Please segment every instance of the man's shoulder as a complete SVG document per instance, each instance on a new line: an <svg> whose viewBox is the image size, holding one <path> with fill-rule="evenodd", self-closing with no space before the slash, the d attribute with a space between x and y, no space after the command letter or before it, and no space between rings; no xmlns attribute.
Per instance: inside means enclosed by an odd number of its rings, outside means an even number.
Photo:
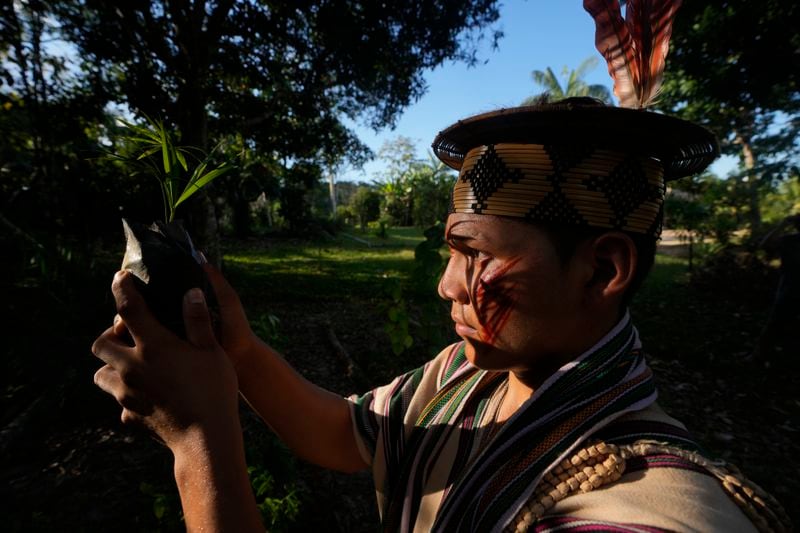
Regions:
<svg viewBox="0 0 800 533"><path fill-rule="evenodd" d="M640 429L647 432L647 438L638 440L623 440L618 444L597 444L590 446L614 457L612 462L604 458L604 465L612 464L619 474L607 475L593 486L582 485L580 490L556 502L543 517L543 522L568 518L577 522L563 522L562 526L568 529L570 525L596 522L617 524L624 530L629 527L638 530L650 528L673 531L755 531L753 524L734 499L735 495L724 487L724 481L731 471L701 455L691 444L685 443L679 427L677 440L670 431L663 411L654 410L658 417L629 417L625 425L638 430L627 435L634 438ZM589 460L584 471L603 469ZM580 449L575 456L580 457L588 456ZM662 440L650 440L657 436ZM656 424L649 427L645 422Z"/></svg>
<svg viewBox="0 0 800 533"><path fill-rule="evenodd" d="M672 531L756 531L755 527L742 510L725 491L717 478L697 465L678 456L663 453L656 457L639 461L627 461L626 470L620 479L598 489L568 497L556 503L540 521L543 525L550 521L567 518L584 522L602 522Z"/></svg>
<svg viewBox="0 0 800 533"><path fill-rule="evenodd" d="M533 495L517 515L515 523L537 531L593 530L616 531L727 531L783 530L789 527L790 521L777 501L742 475L735 466L710 458L693 440L682 424L668 415L655 403L647 408L626 414L594 433L544 474Z"/></svg>

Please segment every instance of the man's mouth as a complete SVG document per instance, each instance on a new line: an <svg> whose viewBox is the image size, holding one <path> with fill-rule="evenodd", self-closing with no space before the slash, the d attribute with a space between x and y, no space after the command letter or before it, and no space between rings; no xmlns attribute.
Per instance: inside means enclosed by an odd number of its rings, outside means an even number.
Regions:
<svg viewBox="0 0 800 533"><path fill-rule="evenodd" d="M458 335L464 337L472 337L477 335L477 329L474 328L464 323L463 321L456 317L451 315L451 319L453 320L455 326L455 330Z"/></svg>

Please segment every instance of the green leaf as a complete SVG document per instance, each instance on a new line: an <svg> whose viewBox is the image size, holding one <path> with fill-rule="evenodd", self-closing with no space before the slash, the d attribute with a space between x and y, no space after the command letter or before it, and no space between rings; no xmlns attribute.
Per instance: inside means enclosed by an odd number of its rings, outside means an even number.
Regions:
<svg viewBox="0 0 800 533"><path fill-rule="evenodd" d="M160 140L156 132L146 127L140 126L118 118L118 121L128 129L141 137L128 137L127 140L149 143L160 144Z"/></svg>
<svg viewBox="0 0 800 533"><path fill-rule="evenodd" d="M190 182L184 190L178 200L174 205L174 207L178 207L183 202L190 197L201 188L205 186L214 179L230 170L231 166L223 166L207 173L195 181Z"/></svg>
<svg viewBox="0 0 800 533"><path fill-rule="evenodd" d="M146 145L155 145L160 146L160 143L157 138L155 139L148 137L138 137L132 136L130 137L125 137L124 140L129 143L138 143Z"/></svg>
<svg viewBox="0 0 800 533"><path fill-rule="evenodd" d="M188 171L188 166L186 162L185 158L181 150L179 149L175 151L175 154L184 171Z"/></svg>
<svg viewBox="0 0 800 533"><path fill-rule="evenodd" d="M165 202L165 206L169 209L172 215L176 206L175 206L173 202L174 198L172 183L168 181L165 181L162 188L164 193ZM170 215L170 219L172 218Z"/></svg>
<svg viewBox="0 0 800 533"><path fill-rule="evenodd" d="M153 510L155 515L158 520L161 520L165 514L167 509L167 506L163 498L157 497L153 504Z"/></svg>
<svg viewBox="0 0 800 533"><path fill-rule="evenodd" d="M189 180L189 184L194 183L198 178L204 174L208 164L208 160L205 160L198 165L194 170Z"/></svg>
<svg viewBox="0 0 800 533"><path fill-rule="evenodd" d="M162 148L159 146L155 146L142 152L137 158L137 160L140 160L153 154L160 150Z"/></svg>
<svg viewBox="0 0 800 533"><path fill-rule="evenodd" d="M166 173L170 172L171 168L169 152L169 146L167 142L163 141L161 145L164 169Z"/></svg>

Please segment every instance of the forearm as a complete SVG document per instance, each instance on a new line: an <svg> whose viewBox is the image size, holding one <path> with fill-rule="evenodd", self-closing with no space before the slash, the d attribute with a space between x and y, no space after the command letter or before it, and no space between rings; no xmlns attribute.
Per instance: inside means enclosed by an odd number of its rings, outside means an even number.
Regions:
<svg viewBox="0 0 800 533"><path fill-rule="evenodd" d="M358 451L352 429L349 407L345 399L313 384L301 376L273 349L259 341L248 357L240 361L237 368L240 390L245 398L288 447L299 457L320 466L346 472L358 471L367 467Z"/></svg>
<svg viewBox="0 0 800 533"><path fill-rule="evenodd" d="M174 473L182 504L187 531L230 532L264 532L264 527L252 491L247 472L241 431L238 420L226 431L202 432L196 431L172 450L175 456Z"/></svg>

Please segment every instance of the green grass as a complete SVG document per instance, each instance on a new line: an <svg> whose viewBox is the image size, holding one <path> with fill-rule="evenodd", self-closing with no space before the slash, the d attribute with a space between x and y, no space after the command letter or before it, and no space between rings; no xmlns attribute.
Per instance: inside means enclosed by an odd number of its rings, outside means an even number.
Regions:
<svg viewBox="0 0 800 533"><path fill-rule="evenodd" d="M645 350L657 357L673 361L680 360L697 369L712 369L721 361L729 361L752 350L757 337L766 317L767 306L754 303L758 298L742 299L739 294L753 289L749 287L735 287L722 280L712 289L704 289L692 284L687 259L658 254L654 268L631 304L632 315L645 343Z"/></svg>
<svg viewBox="0 0 800 533"><path fill-rule="evenodd" d="M631 311L634 322L639 330L648 352L665 353L674 352L680 343L675 335L673 325L680 323L686 315L679 312L680 305L686 302L689 291L689 278L688 261L683 258L658 253L652 270L631 303Z"/></svg>
<svg viewBox="0 0 800 533"><path fill-rule="evenodd" d="M675 294L676 289L685 288L688 284L689 280L688 259L657 253L654 265L635 298L635 303L650 302L657 300L664 301L664 299L670 300Z"/></svg>
<svg viewBox="0 0 800 533"><path fill-rule="evenodd" d="M369 232L352 229L334 239L310 241L306 240L272 240L256 243L233 242L224 253L225 266L232 281L241 292L262 291L273 301L335 300L351 296L374 297L382 294L388 279L401 279L407 276L413 267L414 249L424 238L419 227L388 228L388 238L382 239ZM633 307L647 309L651 317L653 308L663 309L675 307L688 289L689 272L687 259L658 253L655 265L636 298Z"/></svg>
<svg viewBox="0 0 800 533"><path fill-rule="evenodd" d="M413 227L393 227L387 229L387 238L381 238L375 235L375 231L371 229L364 232L357 228L350 229L343 232L343 239L352 241L352 237L368 241L372 246L379 247L409 247L412 249L420 242L424 239L421 228Z"/></svg>
<svg viewBox="0 0 800 533"><path fill-rule="evenodd" d="M386 279L398 279L406 276L413 266L414 247L424 239L420 230L416 228L390 228L388 238L382 239L370 234L353 231L347 233L370 243L369 245L341 235L334 239L311 241L269 241L257 244L236 243L223 253L225 265L233 284L242 292L253 290L262 291L272 301L333 300L354 296L371 297L379 294L384 290Z"/></svg>

